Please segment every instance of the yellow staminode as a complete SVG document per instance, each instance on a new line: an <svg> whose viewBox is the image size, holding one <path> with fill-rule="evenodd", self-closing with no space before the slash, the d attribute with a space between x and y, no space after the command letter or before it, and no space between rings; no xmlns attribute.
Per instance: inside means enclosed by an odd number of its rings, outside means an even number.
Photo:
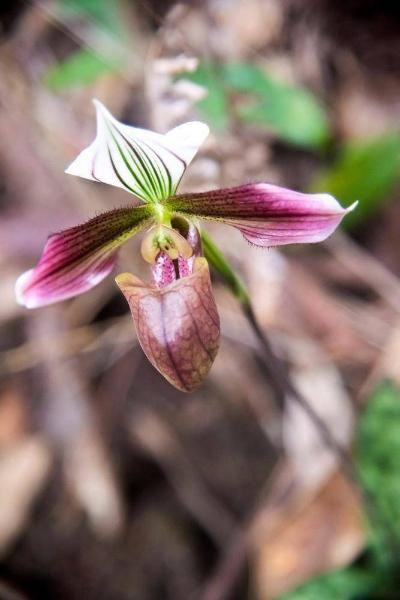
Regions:
<svg viewBox="0 0 400 600"><path fill-rule="evenodd" d="M167 253L172 260L176 260L180 256L186 259L190 258L193 253L193 249L185 238L175 230L164 225L157 225L149 230L142 242L141 247L141 253L145 261L153 265L159 253L163 252Z"/></svg>

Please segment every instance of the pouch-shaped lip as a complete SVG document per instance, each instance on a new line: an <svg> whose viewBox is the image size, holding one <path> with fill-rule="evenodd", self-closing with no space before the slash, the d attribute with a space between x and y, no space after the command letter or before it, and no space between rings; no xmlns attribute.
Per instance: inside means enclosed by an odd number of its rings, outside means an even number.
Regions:
<svg viewBox="0 0 400 600"><path fill-rule="evenodd" d="M177 280L165 287L159 288L144 283L133 275L124 272L115 279L128 302L136 328L139 341L146 355L155 368L173 385L181 391L190 392L199 386L209 371L217 354L220 336L220 326L219 317L212 292L208 264L204 257L195 258L192 274Z"/></svg>

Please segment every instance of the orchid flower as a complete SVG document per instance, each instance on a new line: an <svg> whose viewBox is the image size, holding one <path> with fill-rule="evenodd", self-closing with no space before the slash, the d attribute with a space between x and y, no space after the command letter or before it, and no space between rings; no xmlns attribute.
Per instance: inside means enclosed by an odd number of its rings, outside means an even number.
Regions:
<svg viewBox="0 0 400 600"><path fill-rule="evenodd" d="M198 219L214 220L237 228L254 245L266 247L295 243L318 242L325 239L333 232L349 209L345 209L329 194L305 194L266 183L247 184L242 186L199 193L177 194L177 188L186 169L208 134L208 126L199 122L189 122L173 129L164 135L118 122L101 103L94 100L97 111L97 135L92 144L82 151L67 169L67 173L122 188L131 194L133 202L128 206L108 211L72 228L50 235L37 266L21 275L16 282L16 294L18 302L28 308L43 306L81 294L98 284L114 269L119 249L128 239L143 229L147 230L141 245L141 256L151 265L152 281L147 284L128 272L118 275L115 280L128 302L141 346L150 361L168 381L182 391L191 391L200 384L210 369L218 350L220 334L219 318L211 287L208 263L203 256Z"/></svg>

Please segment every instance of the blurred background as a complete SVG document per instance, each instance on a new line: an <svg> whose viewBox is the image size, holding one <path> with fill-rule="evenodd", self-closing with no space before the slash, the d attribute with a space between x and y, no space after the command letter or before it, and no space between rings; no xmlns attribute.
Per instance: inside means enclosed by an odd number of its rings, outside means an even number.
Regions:
<svg viewBox="0 0 400 600"><path fill-rule="evenodd" d="M386 0L211 0L178 3L171 0L2 0L0 14L0 600L68 600L337 600L399 598L400 522L400 225L400 6ZM359 205L327 243L278 251L251 248L233 228L208 228L250 289L257 317L298 387L341 444L350 448L368 509L307 416L293 402L276 402L259 346L238 305L216 276L214 288L222 323L222 345L211 373L198 392L186 396L169 386L147 362L138 344L126 303L111 277L83 297L31 312L16 305L12 286L19 274L36 263L48 234L128 201L125 192L64 175L65 166L95 137L94 97L99 98L121 121L161 132L196 117L210 124L211 134L185 176L181 189L194 191L263 180L305 191L331 192L345 206L359 199ZM138 251L140 236L121 252L120 270L150 277Z"/></svg>

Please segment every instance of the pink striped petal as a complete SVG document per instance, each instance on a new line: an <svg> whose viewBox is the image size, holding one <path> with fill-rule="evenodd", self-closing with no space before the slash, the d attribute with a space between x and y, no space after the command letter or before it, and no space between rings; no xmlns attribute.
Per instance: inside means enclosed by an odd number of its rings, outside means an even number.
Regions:
<svg viewBox="0 0 400 600"><path fill-rule="evenodd" d="M18 303L28 308L34 308L46 305L78 295L92 288L105 278L112 270L116 261L118 248L129 238L151 221L151 212L147 206L116 209L102 214L85 223L50 236L47 241L39 263L36 267L22 274L17 280L15 290Z"/></svg>
<svg viewBox="0 0 400 600"><path fill-rule="evenodd" d="M207 261L203 258L196 258L192 275L178 279L165 287L156 288L143 282L129 273L123 273L116 278L117 283L129 304L140 343L146 355L155 368L173 385L181 391L190 392L200 385L210 369L218 351L220 333L219 318L212 292Z"/></svg>
<svg viewBox="0 0 400 600"><path fill-rule="evenodd" d="M249 184L233 188L222 189L199 193L176 195L167 201L168 208L179 214L186 215L190 214L207 219L217 220L238 228L247 240L255 245L267 247L287 244L320 242L332 234L346 214L355 207L356 203L347 209L340 206L335 198L327 194L305 194L269 184L261 183L259 184Z"/></svg>

